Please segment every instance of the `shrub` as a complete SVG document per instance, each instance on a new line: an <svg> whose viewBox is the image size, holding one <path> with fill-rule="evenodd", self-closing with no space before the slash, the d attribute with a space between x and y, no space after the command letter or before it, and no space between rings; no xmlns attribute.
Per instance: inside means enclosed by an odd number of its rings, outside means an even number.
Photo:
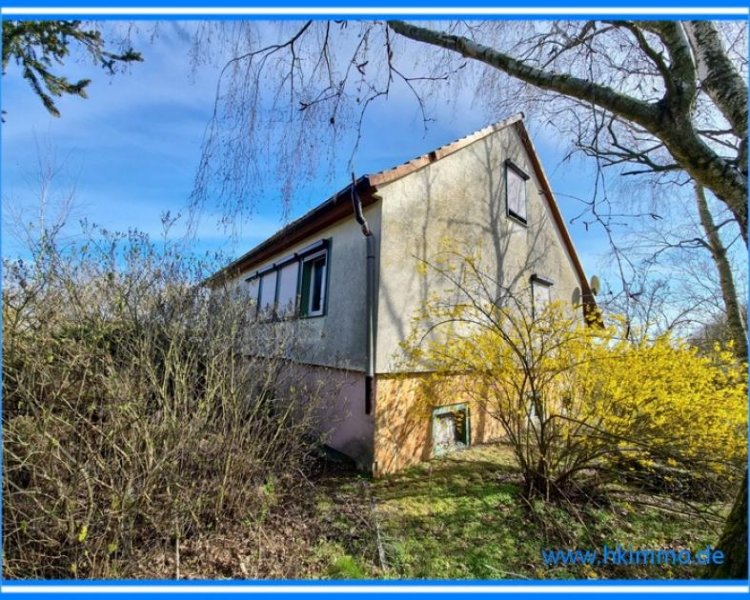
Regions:
<svg viewBox="0 0 750 600"><path fill-rule="evenodd" d="M667 333L655 339L634 342L627 338L626 328L613 317L608 327L601 326L601 316L591 314L587 325L580 316L580 308L556 302L534 309L529 293L503 287L482 270L480 259L447 253L446 258L431 265L453 293L428 299L414 321L413 335L404 345L410 369L419 368L427 372L422 396L426 404L439 404L434 394L465 399L500 423L525 479L525 496L567 500L596 486L620 480L646 480L652 487L661 479L660 490L685 496L685 487L726 495L727 481L738 478L747 456L746 366L735 358L729 346L703 354Z"/></svg>
<svg viewBox="0 0 750 600"><path fill-rule="evenodd" d="M317 402L316 390L293 385L285 363L295 336L272 326L253 323L246 300L232 288L208 290L198 284L207 266L170 246L157 248L137 233L125 236L105 235L64 251L49 243L38 248L31 262L6 261L3 297L3 527L4 573L6 578L101 577L126 574L132 554L159 544L178 551L180 540L266 509L269 486L287 491L297 486L317 447L313 417Z"/></svg>

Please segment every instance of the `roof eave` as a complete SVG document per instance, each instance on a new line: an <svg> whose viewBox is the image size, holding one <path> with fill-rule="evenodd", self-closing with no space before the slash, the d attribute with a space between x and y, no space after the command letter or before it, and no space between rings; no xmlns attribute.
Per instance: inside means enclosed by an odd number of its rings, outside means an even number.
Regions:
<svg viewBox="0 0 750 600"><path fill-rule="evenodd" d="M516 129L530 159L543 193L547 199L547 203L570 257L579 280L582 294L581 295L584 305L584 313L596 308L596 302L574 244L558 206L557 202L533 144L522 120L514 122Z"/></svg>
<svg viewBox="0 0 750 600"><path fill-rule="evenodd" d="M223 268L203 281L203 285L214 286L234 278L256 265L307 237L313 233L330 225L346 217L349 212L353 216L351 200L352 184L349 184L320 204L290 223L262 242ZM378 199L375 187L371 184L368 175L355 180L354 186L362 199L363 206L368 206Z"/></svg>
<svg viewBox="0 0 750 600"><path fill-rule="evenodd" d="M503 120L490 125L456 141L440 147L430 152L390 169L368 176L369 181L373 187L385 185L408 175L456 152L490 135L517 123L523 123L524 114L519 112Z"/></svg>

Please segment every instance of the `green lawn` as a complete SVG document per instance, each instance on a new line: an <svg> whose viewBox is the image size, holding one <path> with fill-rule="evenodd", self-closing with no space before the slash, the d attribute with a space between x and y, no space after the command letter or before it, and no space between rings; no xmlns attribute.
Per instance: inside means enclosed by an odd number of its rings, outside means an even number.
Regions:
<svg viewBox="0 0 750 600"><path fill-rule="evenodd" d="M520 498L520 475L504 445L474 447L377 481L330 464L291 496L276 492L271 485L262 490L268 497L268 510L239 522L221 523L213 533L182 540L178 570L173 544L147 549L134 561L130 558L113 576L148 578L181 578L284 579L573 579L698 578L704 567L616 566L545 567L541 549L600 549L604 545L646 549L687 548L695 551L718 539L721 520L707 521L682 505L663 498L622 489L625 497L600 499L599 503L568 510L538 502L530 506ZM726 513L728 507L711 507Z"/></svg>
<svg viewBox="0 0 750 600"><path fill-rule="evenodd" d="M642 549L700 549L716 540L721 523L708 521L687 510L686 506L660 498L630 492L621 499L612 499L572 510L546 506L540 502L528 507L519 495L520 479L506 447L499 445L472 448L383 479L372 481L352 476L334 478L323 484L317 506L320 518L327 522L327 533L313 548L322 571L312 576L352 579L359 578L453 579L700 578L702 566L605 566L546 567L541 556L542 549L559 548L601 549L603 545Z"/></svg>

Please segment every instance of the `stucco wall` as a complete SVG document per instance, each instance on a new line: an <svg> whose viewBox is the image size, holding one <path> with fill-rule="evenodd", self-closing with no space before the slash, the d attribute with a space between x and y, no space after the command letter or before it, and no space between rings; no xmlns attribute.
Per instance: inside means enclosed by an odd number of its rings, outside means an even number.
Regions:
<svg viewBox="0 0 750 600"><path fill-rule="evenodd" d="M355 460L358 468L367 472L371 469L373 458L374 416L365 414L365 378L363 373L330 368L291 363L286 367L292 371L285 373L283 380L297 388L297 397L310 398L317 398L319 402L314 411L315 425L325 444ZM306 393L299 393L302 388L307 388Z"/></svg>
<svg viewBox="0 0 750 600"><path fill-rule="evenodd" d="M386 375L378 376L375 418L373 475L378 476L389 474L433 457L432 422L433 409L437 407L465 403L469 409L470 423L470 441L471 445L485 443L503 438L503 431L499 422L491 417L482 407L462 394L460 381L448 377L437 383L428 376L417 374Z"/></svg>
<svg viewBox="0 0 750 600"><path fill-rule="evenodd" d="M480 253L485 269L498 284L514 290L514 295L529 297L531 287L529 277L534 274L553 280L552 298L571 302L575 288L579 286L571 258L564 246L516 129L511 126L478 141L410 175L379 188L382 203L376 367L378 373L404 372L415 368L405 362L398 344L412 331L412 318L432 294L450 294L450 290L431 268L420 268L421 261L433 261L448 243L453 250ZM505 182L505 158L510 158L530 176L527 186L528 225L524 226L506 215Z"/></svg>
<svg viewBox="0 0 750 600"><path fill-rule="evenodd" d="M330 445L356 459L363 469L375 464L376 474L389 473L431 457L432 408L461 401L447 387L434 394L425 394L424 380L405 359L399 345L412 332L413 318L431 295L452 293L449 285L425 264L446 248L481 255L483 267L500 287L512 289L518 298L530 298L532 273L553 281L552 298L571 302L580 283L516 129L511 126L488 136L405 177L377 187L381 200L364 210L375 236L378 259L378 286L376 312L376 371L378 375L374 416L364 414L364 375L366 364L366 270L366 242L354 218L342 220L255 266L236 280L239 286L248 275L320 239L331 238L328 268L328 298L325 316L291 320L282 325L290 329L297 344L291 359L306 364L300 378L331 378L322 421L330 425ZM526 184L528 217L526 226L506 216L505 160L509 158L531 177ZM472 443L483 443L501 436L499 426L480 409L470 405ZM317 366L341 369L337 374Z"/></svg>
<svg viewBox="0 0 750 600"><path fill-rule="evenodd" d="M244 281L249 275L321 239L331 238L328 266L327 309L323 316L291 320L280 325L289 329L295 341L292 359L307 364L362 371L366 369L366 241L352 214L352 219L344 219L283 251L264 262L256 265L235 279L234 284L241 287L247 285ZM380 202L366 208L364 212L375 238L377 248L380 238ZM274 323L273 327L279 327L279 323Z"/></svg>

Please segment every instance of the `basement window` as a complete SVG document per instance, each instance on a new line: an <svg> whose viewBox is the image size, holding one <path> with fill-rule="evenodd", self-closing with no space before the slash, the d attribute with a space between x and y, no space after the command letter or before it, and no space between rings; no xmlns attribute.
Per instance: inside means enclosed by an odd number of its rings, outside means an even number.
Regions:
<svg viewBox="0 0 750 600"><path fill-rule="evenodd" d="M529 177L520 167L508 159L505 164L506 197L507 215L524 224L527 224L527 196L526 183Z"/></svg>
<svg viewBox="0 0 750 600"><path fill-rule="evenodd" d="M432 415L432 426L433 456L440 456L454 450L468 447L470 443L470 427L469 410L464 403L450 406L435 408Z"/></svg>

